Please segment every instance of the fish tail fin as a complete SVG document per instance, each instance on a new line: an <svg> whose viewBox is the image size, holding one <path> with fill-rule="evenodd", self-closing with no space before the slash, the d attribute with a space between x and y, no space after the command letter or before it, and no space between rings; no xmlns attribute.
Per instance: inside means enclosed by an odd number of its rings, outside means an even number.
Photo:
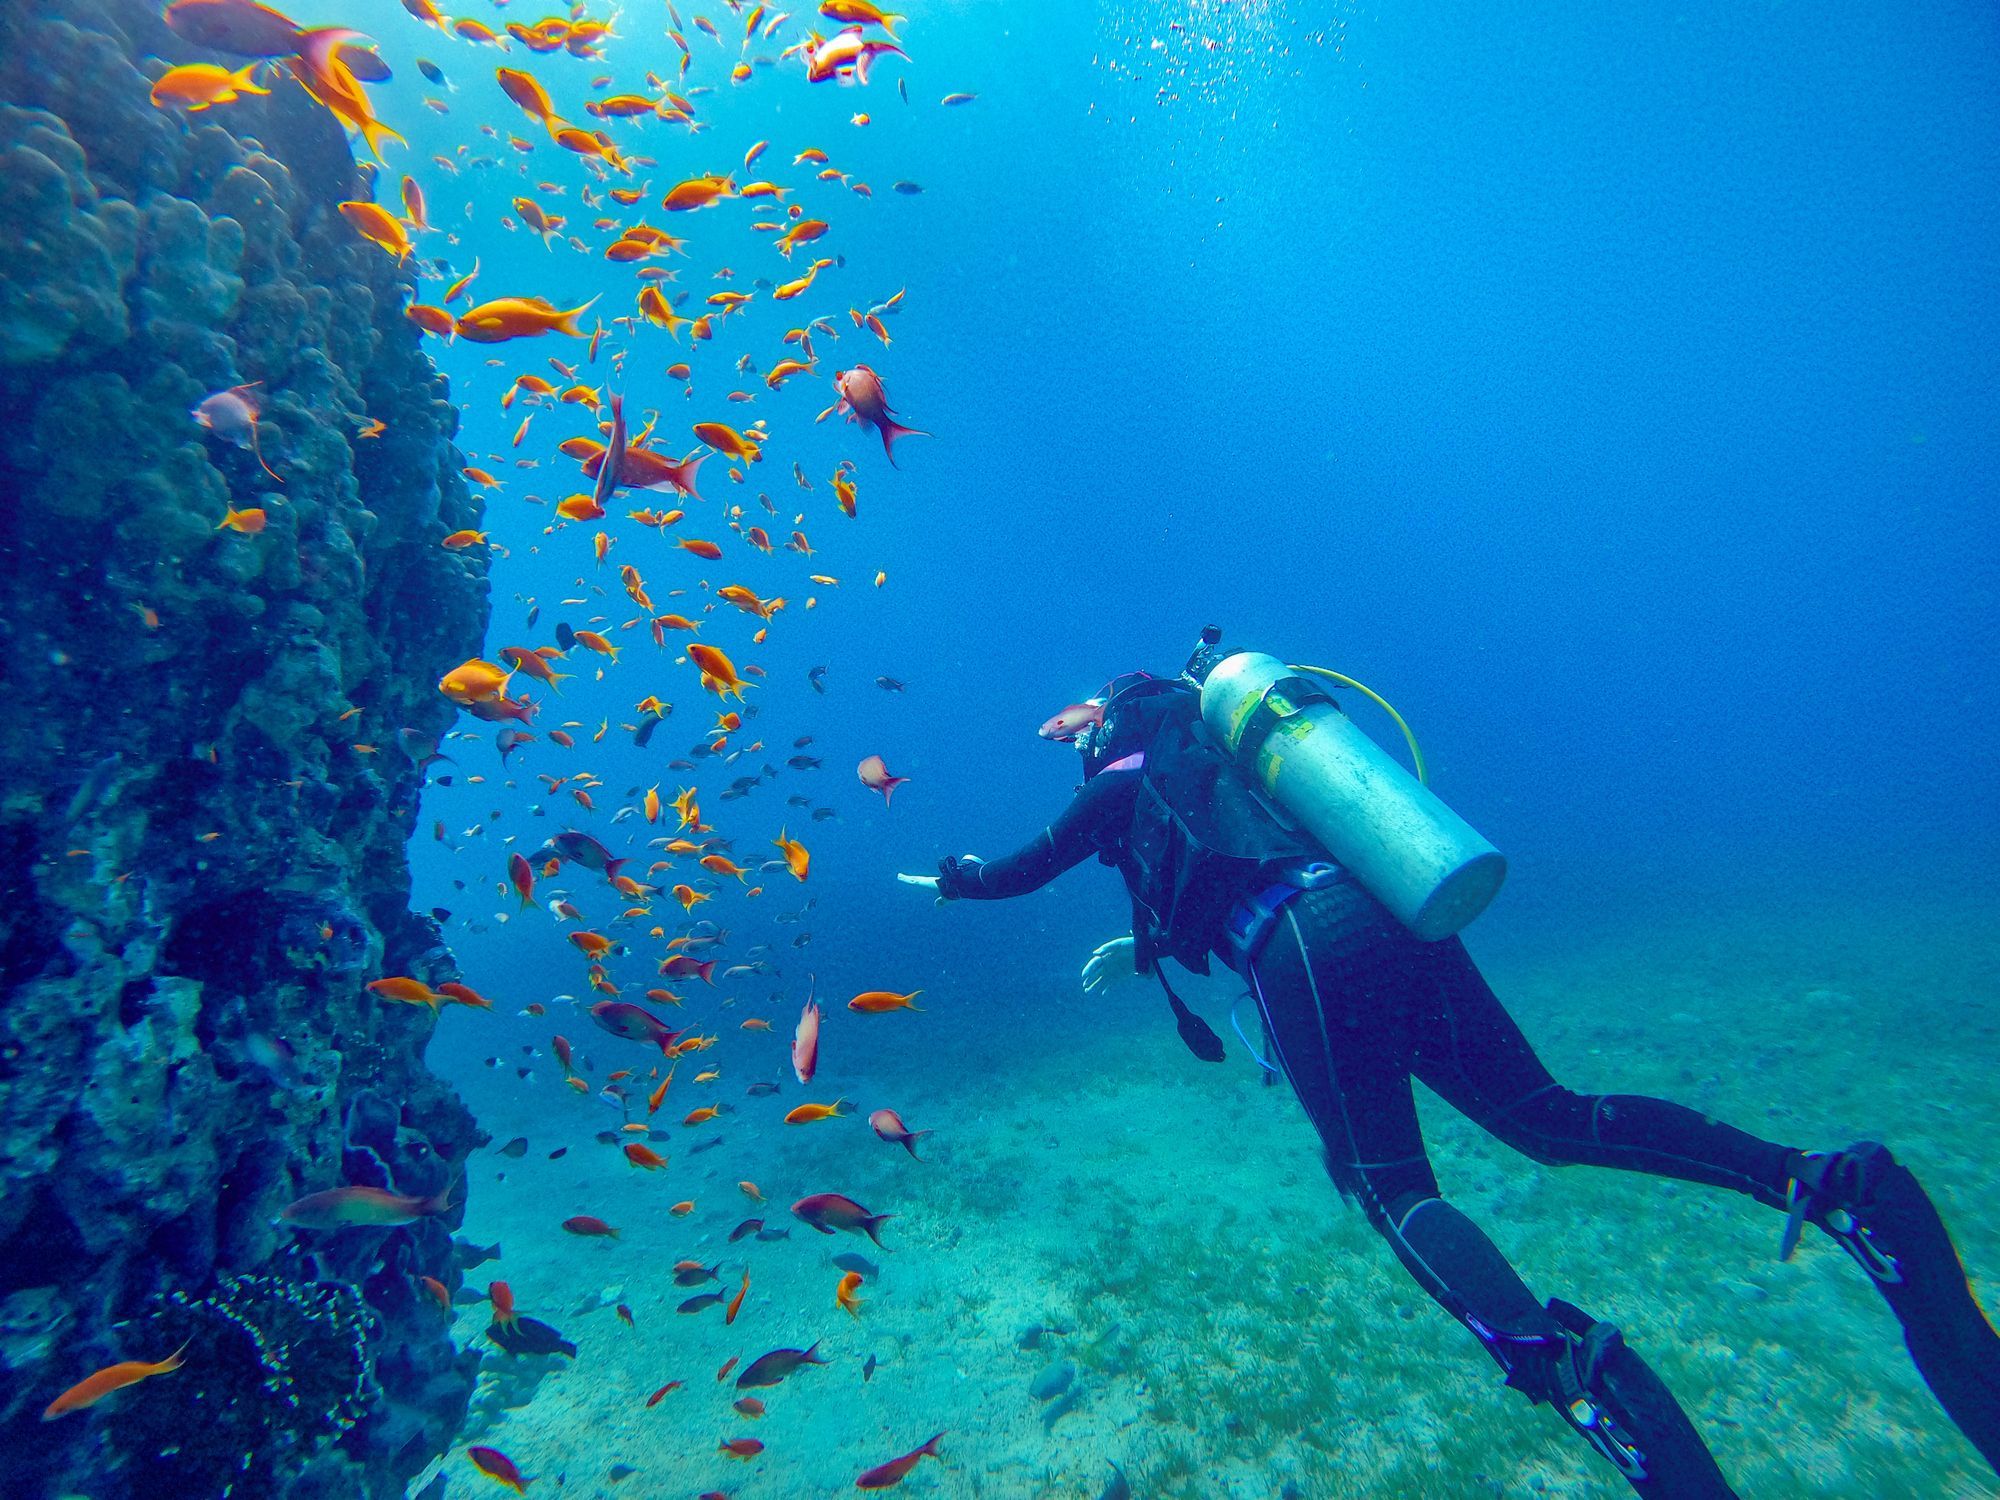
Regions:
<svg viewBox="0 0 2000 1500"><path fill-rule="evenodd" d="M365 39L363 34L350 28L340 27L324 27L299 30L295 36L295 54L307 71L325 76L336 61L339 48L349 41Z"/></svg>
<svg viewBox="0 0 2000 1500"><path fill-rule="evenodd" d="M866 1217L862 1222L861 1226L878 1248L883 1248L879 1239L879 1227L896 1216L892 1214L879 1214Z"/></svg>
<svg viewBox="0 0 2000 1500"><path fill-rule="evenodd" d="M423 1200L420 1206L420 1213L426 1216L438 1215L448 1212L455 1206L451 1201L451 1189L447 1187L436 1194Z"/></svg>
<svg viewBox="0 0 2000 1500"><path fill-rule="evenodd" d="M595 305L599 298L594 296L586 303L562 313L554 325L558 331L574 336L584 336L583 331L577 323L577 319Z"/></svg>
<svg viewBox="0 0 2000 1500"><path fill-rule="evenodd" d="M929 432L909 427L899 423L885 415L879 423L885 452L892 466L896 466L893 444L896 439L913 435L924 436L933 436Z"/></svg>
<svg viewBox="0 0 2000 1500"><path fill-rule="evenodd" d="M358 127L377 162L382 162L381 143L383 138L391 139L402 145L407 145L406 138L394 129L376 118L371 117L358 121Z"/></svg>
<svg viewBox="0 0 2000 1500"><path fill-rule="evenodd" d="M608 881L614 879L622 868L631 861L627 858L618 858L607 860L604 872Z"/></svg>
<svg viewBox="0 0 2000 1500"><path fill-rule="evenodd" d="M916 1451L933 1457L938 1457L937 1445L949 1430L942 1430L925 1443Z"/></svg>
<svg viewBox="0 0 2000 1500"><path fill-rule="evenodd" d="M267 95L271 90L256 83L256 74L267 60L257 58L231 75L231 87L238 93L254 95Z"/></svg>
<svg viewBox="0 0 2000 1500"><path fill-rule="evenodd" d="M885 781L883 789L885 800L885 809L890 805L895 788L912 780L908 777L892 776Z"/></svg>
<svg viewBox="0 0 2000 1500"><path fill-rule="evenodd" d="M931 1129L905 1133L902 1142L913 1159L921 1161L924 1159L917 1156L914 1143L918 1138L934 1133Z"/></svg>
<svg viewBox="0 0 2000 1500"><path fill-rule="evenodd" d="M154 1373L170 1373L183 1367L185 1352L192 1342L191 1337L157 1365Z"/></svg>
<svg viewBox="0 0 2000 1500"><path fill-rule="evenodd" d="M269 466L262 456L260 443L257 434L257 426L254 418L250 424L250 445L254 456L262 469L275 480L282 484L284 482L281 476Z"/></svg>

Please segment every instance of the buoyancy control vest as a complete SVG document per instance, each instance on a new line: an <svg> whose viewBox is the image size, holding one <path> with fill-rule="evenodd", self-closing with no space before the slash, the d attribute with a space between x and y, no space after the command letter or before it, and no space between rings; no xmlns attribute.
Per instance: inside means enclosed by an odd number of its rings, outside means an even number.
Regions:
<svg viewBox="0 0 2000 1500"><path fill-rule="evenodd" d="M1106 859L1120 868L1132 897L1136 968L1153 971L1161 958L1172 958L1195 973L1209 973L1209 954L1221 947L1231 913L1244 898L1271 882L1276 871L1327 858L1322 848L1306 834L1288 825L1255 791L1201 722L1199 693L1186 684L1161 682L1161 689L1146 693L1144 755L1133 814L1125 837ZM1116 723L1119 708L1114 699L1106 714L1123 741L1131 730Z"/></svg>

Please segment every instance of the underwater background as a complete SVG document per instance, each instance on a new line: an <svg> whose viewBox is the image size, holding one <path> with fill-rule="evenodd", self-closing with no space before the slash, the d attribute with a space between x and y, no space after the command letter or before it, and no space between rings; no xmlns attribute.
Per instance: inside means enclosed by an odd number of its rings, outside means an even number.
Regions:
<svg viewBox="0 0 2000 1500"><path fill-rule="evenodd" d="M57 0L0 12L0 642L13 712L0 736L0 1441L11 1495L477 1495L498 1491L469 1448L499 1449L537 1495L828 1495L943 1430L907 1493L1015 1497L1148 1497L1619 1495L1612 1471L1512 1391L1330 1186L1306 1121L1230 1033L1226 974L1184 989L1229 1043L1221 1068L1190 1058L1152 985L1080 993L1083 961L1130 922L1119 881L1090 863L1022 901L940 907L893 877L1019 846L1061 810L1080 771L1036 726L1121 671L1178 671L1198 632L1355 675L1412 722L1438 793L1508 854L1508 884L1466 941L1557 1077L1576 1089L1656 1093L1800 1147L1885 1139L1937 1195L1983 1302L2000 1297L1995 591L2000 577L2000 20L1987 5L1566 7L918 3L863 87L811 82L792 46L837 19L661 0L548 14L614 23L592 57L491 46L382 0L289 12L373 39L382 163L275 63L257 94L187 114L147 98L168 65L226 61L125 0ZM1612 1319L1668 1380L1743 1495L2000 1495L1911 1368L1892 1317L1829 1244L1778 1261L1779 1218L1731 1194L1521 1159L1422 1096L1439 1177L1536 1288ZM762 462L706 461L697 498L626 490L599 523L554 512L592 481L556 449L611 415L516 386L555 358L681 456L693 422L769 423ZM688 787L746 879L677 865L641 916L572 863L517 900L508 862L575 828L647 866ZM572 647L528 724L478 722L437 688L458 662L553 643L555 623L603 632L618 658ZM605 259L614 218L685 237L667 294L753 293L702 342L637 316L635 266ZM616 940L598 979L714 1041L648 1115L655 1052L594 1026L583 928ZM476 266L469 303L544 296L605 338L443 339L407 320ZM830 229L781 259L748 200L662 213L660 194L704 173L770 178ZM450 1210L391 1227L289 1228L285 1205L345 1182L450 1199ZM564 149L495 80L520 68L640 167ZM46 1425L50 1399L103 1364L162 1358L187 1339L187 1365ZM426 205L407 260L362 239L338 203L398 198L407 175ZM855 362L874 367L910 436L894 446L826 411ZM813 1234L785 1205L830 1190L893 1216L874 1244ZM816 1343L824 1358L741 1412L724 1361ZM727 930L713 984L660 979L661 940L704 919ZM188 419L209 394L257 382L261 458ZM495 1279L575 1353L510 1354L489 1335ZM695 122L584 116L594 95L674 90ZM702 690L688 640L762 669L737 703ZM827 1006L818 1077L801 1087L787 1045L809 992ZM392 1004L370 980L465 983L492 1006ZM785 331L824 317L813 370L767 387ZM855 1015L845 997L922 990L919 1013ZM810 846L810 877L760 868L782 834ZM763 619L709 597L727 582L788 603ZM885 1105L925 1135L906 1153L867 1128ZM852 1116L789 1127L786 1109L840 1096ZM872 754L909 782L884 799L853 771ZM670 609L704 626L656 647L645 618ZM521 196L568 221L545 238L522 225ZM868 1258L851 1316L835 1254ZM496 32L542 14L477 3ZM634 1121L668 1166L630 1165ZM674 705L639 746L645 697Z"/></svg>

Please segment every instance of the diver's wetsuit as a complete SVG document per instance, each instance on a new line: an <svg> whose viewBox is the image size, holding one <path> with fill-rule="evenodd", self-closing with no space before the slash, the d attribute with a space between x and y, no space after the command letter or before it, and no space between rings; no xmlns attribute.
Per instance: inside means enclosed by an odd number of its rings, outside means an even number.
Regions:
<svg viewBox="0 0 2000 1500"><path fill-rule="evenodd" d="M1732 1493L1671 1395L1613 1331L1560 1301L1542 1304L1482 1231L1442 1197L1422 1140L1411 1081L1416 1077L1474 1122L1536 1161L1621 1168L1733 1189L1795 1215L1788 1245L1806 1218L1824 1228L1869 1271L1905 1323L1909 1344L1932 1387L1992 1462L2000 1429L2000 1345L1973 1302L1942 1226L1914 1179L1878 1146L1821 1157L1762 1140L1678 1104L1638 1095L1581 1095L1555 1082L1457 939L1421 942L1344 871L1331 883L1290 896L1240 971L1261 1008L1273 1054L1319 1133L1334 1184L1355 1200L1425 1291L1475 1334L1518 1389L1556 1409L1645 1494L1710 1497ZM938 894L949 899L999 899L1033 891L1092 855L1125 868L1124 843L1143 778L1136 755L1090 778L1058 819L1018 851L993 861L945 859ZM1884 1276L1882 1245L1922 1260ZM1833 1191L1825 1161L1854 1178L1844 1199ZM1871 1210L1865 1233L1851 1213ZM1576 1402L1580 1389L1601 1403Z"/></svg>

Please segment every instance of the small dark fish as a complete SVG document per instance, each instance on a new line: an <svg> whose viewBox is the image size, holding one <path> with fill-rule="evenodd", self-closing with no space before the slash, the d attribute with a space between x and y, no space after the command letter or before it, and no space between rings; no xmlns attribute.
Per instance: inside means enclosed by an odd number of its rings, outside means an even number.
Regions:
<svg viewBox="0 0 2000 1500"><path fill-rule="evenodd" d="M508 1323L496 1321L487 1328L487 1336L496 1345L509 1354L558 1355L575 1359L578 1346L562 1337L559 1331L547 1324L525 1316L517 1316Z"/></svg>
<svg viewBox="0 0 2000 1500"><path fill-rule="evenodd" d="M755 1360L735 1379L738 1390L775 1386L804 1365L822 1365L829 1362L817 1356L818 1343L803 1350L786 1348L774 1349Z"/></svg>
<svg viewBox="0 0 2000 1500"><path fill-rule="evenodd" d="M683 1314L698 1313L711 1306L719 1304L727 1300L730 1294L726 1290L696 1295L679 1304L677 1311Z"/></svg>
<svg viewBox="0 0 2000 1500"><path fill-rule="evenodd" d="M1099 1500L1131 1500L1132 1490L1126 1475L1115 1461L1109 1461L1114 1473L1099 1496Z"/></svg>
<svg viewBox="0 0 2000 1500"><path fill-rule="evenodd" d="M877 1366L877 1358L872 1352L864 1362L862 1374L864 1382L870 1381Z"/></svg>
<svg viewBox="0 0 2000 1500"><path fill-rule="evenodd" d="M813 743L813 736L809 735L801 735L796 737L793 743L793 748L798 749L802 749Z"/></svg>
<svg viewBox="0 0 2000 1500"><path fill-rule="evenodd" d="M597 1133L595 1138L599 1145L615 1145L621 1143L621 1137L615 1132L605 1130ZM604 1093L614 1092L607 1088Z"/></svg>
<svg viewBox="0 0 2000 1500"><path fill-rule="evenodd" d="M757 1081L748 1086L746 1094L751 1097L765 1097L778 1095L781 1089L778 1083L766 1081Z"/></svg>
<svg viewBox="0 0 2000 1500"><path fill-rule="evenodd" d="M908 685L903 681L885 675L875 678L876 685L886 691L903 692Z"/></svg>
<svg viewBox="0 0 2000 1500"><path fill-rule="evenodd" d="M809 807L812 799L802 794L793 794L787 798L787 805L798 807Z"/></svg>
<svg viewBox="0 0 2000 1500"><path fill-rule="evenodd" d="M838 814L836 809L829 807L815 809L811 815L811 820L817 822L837 818Z"/></svg>
<svg viewBox="0 0 2000 1500"><path fill-rule="evenodd" d="M737 1242L747 1235L761 1230L764 1226L764 1221L758 1217L744 1220L729 1233L728 1240L731 1244Z"/></svg>
<svg viewBox="0 0 2000 1500"><path fill-rule="evenodd" d="M810 932L801 932L793 938L791 946L795 948L802 948L810 944L812 936Z"/></svg>
<svg viewBox="0 0 2000 1500"><path fill-rule="evenodd" d="M356 46L349 46L341 49L337 55L340 61L345 64L356 80L365 83L389 82L392 77L391 69L373 49Z"/></svg>
<svg viewBox="0 0 2000 1500"><path fill-rule="evenodd" d="M675 1272L673 1278L676 1284L683 1287L695 1286L710 1280L719 1280L720 1262L714 1267L704 1267L694 1266Z"/></svg>
<svg viewBox="0 0 2000 1500"><path fill-rule="evenodd" d="M567 1154L567 1147L559 1147L550 1152L547 1159L552 1161L560 1159Z"/></svg>
<svg viewBox="0 0 2000 1500"><path fill-rule="evenodd" d="M825 690L822 680L828 668L824 666L816 666L809 670L808 675L809 682L815 691L823 694Z"/></svg>
<svg viewBox="0 0 2000 1500"><path fill-rule="evenodd" d="M532 629L537 623L541 613L539 604L529 610L525 623L527 628ZM420 61L419 66L424 66Z"/></svg>
<svg viewBox="0 0 2000 1500"><path fill-rule="evenodd" d="M450 909L440 906L435 906L430 909L430 914L434 920L441 925L450 921L452 915Z"/></svg>
<svg viewBox="0 0 2000 1500"><path fill-rule="evenodd" d="M655 731L662 720L659 715L649 715L634 733L634 746L643 749L647 747Z"/></svg>
<svg viewBox="0 0 2000 1500"><path fill-rule="evenodd" d="M900 76L898 79L898 90L899 96L903 103L907 105L908 99L906 80Z"/></svg>
<svg viewBox="0 0 2000 1500"><path fill-rule="evenodd" d="M684 758L678 758L668 763L668 769L686 771L695 769L695 762Z"/></svg>
<svg viewBox="0 0 2000 1500"><path fill-rule="evenodd" d="M574 648L575 642L575 632L567 623L559 621L554 629L558 646L566 652Z"/></svg>
<svg viewBox="0 0 2000 1500"><path fill-rule="evenodd" d="M515 1159L519 1159L525 1156L529 1146L528 1138L518 1137L510 1140L504 1145L498 1148L498 1154Z"/></svg>
<svg viewBox="0 0 2000 1500"><path fill-rule="evenodd" d="M722 1137L718 1136L697 1144L689 1148L689 1154L699 1154L715 1148L721 1146L724 1142Z"/></svg>
<svg viewBox="0 0 2000 1500"><path fill-rule="evenodd" d="M852 1252L844 1252L833 1257L833 1263L837 1268L862 1275L867 1282L872 1283L879 1277L879 1267L862 1255Z"/></svg>
<svg viewBox="0 0 2000 1500"><path fill-rule="evenodd" d="M921 185L912 181L898 181L893 184L893 190L900 194L911 196L920 194L924 191Z"/></svg>
<svg viewBox="0 0 2000 1500"><path fill-rule="evenodd" d="M802 754L791 756L786 762L787 766L795 770L814 769L820 768L822 764L821 759Z"/></svg>
<svg viewBox="0 0 2000 1500"><path fill-rule="evenodd" d="M420 58L416 60L416 66L421 75L434 85L447 86L446 76L438 65L428 59Z"/></svg>
<svg viewBox="0 0 2000 1500"><path fill-rule="evenodd" d="M613 1465L608 1472L608 1481L614 1483L618 1483L638 1472L638 1468L627 1464L619 1463Z"/></svg>
<svg viewBox="0 0 2000 1500"><path fill-rule="evenodd" d="M502 1247L498 1241L487 1247L480 1247L461 1238L451 1241L456 1263L461 1270L471 1270L486 1262L501 1259Z"/></svg>
<svg viewBox="0 0 2000 1500"><path fill-rule="evenodd" d="M760 1242L771 1242L789 1239L790 1231L788 1227L775 1229L767 1228L759 1230L756 1237Z"/></svg>

